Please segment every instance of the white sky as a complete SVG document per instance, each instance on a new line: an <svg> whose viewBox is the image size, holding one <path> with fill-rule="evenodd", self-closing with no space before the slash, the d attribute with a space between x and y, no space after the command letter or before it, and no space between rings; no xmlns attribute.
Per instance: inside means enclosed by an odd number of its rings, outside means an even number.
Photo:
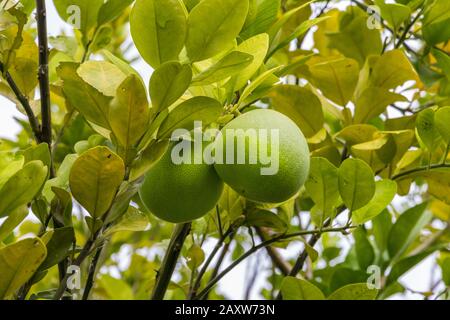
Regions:
<svg viewBox="0 0 450 320"><path fill-rule="evenodd" d="M401 278L401 282L414 291L425 291L429 290L431 280L430 275L434 280L440 278L440 273L439 269L432 275L432 267L435 258L432 256L425 260L415 268ZM242 299L244 295L247 273L246 274L247 263L255 263L249 258L246 263L241 264L220 281L220 289L228 297L235 299ZM20 128L12 117L26 118L16 110L15 106L6 99L0 96L0 137L5 138L13 139ZM53 5L53 1L47 1L48 7L48 29L50 35L59 35L63 29L70 34L70 28L59 17ZM269 258L263 257L260 261L258 278L251 294L251 299L256 299L260 298L259 291L266 283L267 270L270 270L271 265ZM147 83L152 71L150 67L144 62L140 60L132 66L139 71L145 82ZM291 245L283 254L289 257L295 257L301 248L299 245ZM126 250L120 255L119 259L123 259L122 265L127 266L128 257ZM408 293L406 298L413 299L421 299L421 295ZM347 1L342 1L339 6L345 7ZM231 261L228 258L227 264ZM212 247L213 243L208 244ZM398 296L395 298L402 298Z"/></svg>

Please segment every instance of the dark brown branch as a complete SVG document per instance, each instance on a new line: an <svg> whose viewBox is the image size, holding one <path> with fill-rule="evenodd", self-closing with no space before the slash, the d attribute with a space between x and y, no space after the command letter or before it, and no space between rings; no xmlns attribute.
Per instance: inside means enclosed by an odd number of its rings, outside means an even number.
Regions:
<svg viewBox="0 0 450 320"><path fill-rule="evenodd" d="M39 66L38 75L40 91L41 106L42 128L41 130L42 134L42 142L46 142L51 149L52 139L51 114L50 94L49 77L48 65L49 63L49 54L47 34L47 21L45 0L36 0L36 15L38 36L39 52Z"/></svg>
<svg viewBox="0 0 450 320"><path fill-rule="evenodd" d="M282 258L277 249L267 245L266 250L274 265L284 276L288 275L291 269L291 267L288 262L287 262ZM257 233L261 240L262 241L268 240L267 239L267 235L263 229L259 227L256 227L255 229Z"/></svg>
<svg viewBox="0 0 450 320"><path fill-rule="evenodd" d="M152 300L163 300L164 296L166 292L174 271L178 259L185 240L190 232L191 228L191 223L182 224L176 225L175 229L165 255L159 271L158 272L154 289L152 295Z"/></svg>

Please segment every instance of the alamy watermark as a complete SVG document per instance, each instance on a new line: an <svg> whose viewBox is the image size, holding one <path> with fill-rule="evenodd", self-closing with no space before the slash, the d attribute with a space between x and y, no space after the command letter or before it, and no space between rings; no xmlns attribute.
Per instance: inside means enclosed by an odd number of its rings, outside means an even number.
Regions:
<svg viewBox="0 0 450 320"><path fill-rule="evenodd" d="M240 164L261 165L260 171L261 175L274 175L278 173L279 167L279 129L225 129L224 133L217 129L208 129L203 131L202 121L195 121L193 133L185 129L178 129L174 131L170 139L178 143L172 148L171 155L172 162L177 165L184 164ZM219 140L224 137L226 141L225 148L213 142Z"/></svg>

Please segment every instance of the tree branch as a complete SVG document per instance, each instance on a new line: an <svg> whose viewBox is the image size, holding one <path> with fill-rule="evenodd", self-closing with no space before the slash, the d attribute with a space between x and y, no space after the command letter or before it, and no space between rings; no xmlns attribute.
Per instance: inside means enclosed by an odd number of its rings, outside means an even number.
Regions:
<svg viewBox="0 0 450 320"><path fill-rule="evenodd" d="M415 168L413 169L404 171L397 174L391 177L392 180L398 180L412 174L420 172L424 172L428 171L432 169L446 168L450 168L450 164L446 164L442 163L441 164L437 164L429 166Z"/></svg>
<svg viewBox="0 0 450 320"><path fill-rule="evenodd" d="M193 300L199 300L207 294L221 279L243 261L257 251L279 241L310 234L320 234L328 232L338 232L347 231L348 229L355 228L354 226L344 226L346 227L334 228L325 228L316 230L302 231L294 233L288 234L283 234L270 239L263 242L253 247L232 263L223 271L210 281L207 285Z"/></svg>
<svg viewBox="0 0 450 320"><path fill-rule="evenodd" d="M291 267L288 262L284 260L276 249L270 246L266 246L266 250L274 265L284 276L288 275L291 269ZM262 241L268 240L267 239L267 235L263 229L259 227L255 227L256 232Z"/></svg>
<svg viewBox="0 0 450 320"><path fill-rule="evenodd" d="M188 299L192 299L197 293L197 291L199 288L201 284L202 279L213 259L227 238L229 236L233 233L234 229L231 225L226 232L221 235L221 236L218 240L215 246L209 255L207 259L203 264L201 269L200 270L192 287L192 290L189 292Z"/></svg>
<svg viewBox="0 0 450 320"><path fill-rule="evenodd" d="M49 76L48 66L49 60L49 54L47 34L47 21L45 0L36 0L36 15L38 36L39 52L39 66L38 75L40 91L41 106L42 128L41 130L42 134L42 142L46 142L51 150L52 140L51 113L50 95Z"/></svg>
<svg viewBox="0 0 450 320"><path fill-rule="evenodd" d="M17 85L8 71L4 69L4 65L0 61L0 71L3 75L8 84L14 93L16 97L24 109L26 113L35 139L37 143L41 143L42 141L40 126L39 122L34 113L31 107L27 97L22 93Z"/></svg>
<svg viewBox="0 0 450 320"><path fill-rule="evenodd" d="M185 223L176 225L173 234L162 263L159 271L156 277L156 282L153 291L151 299L154 300L163 300L164 296L166 292L172 276L183 245L186 238L190 232L191 228L191 223Z"/></svg>
<svg viewBox="0 0 450 320"><path fill-rule="evenodd" d="M103 246L96 250L96 252L89 267L88 276L82 298L82 300L88 300L90 293L91 289L93 288L95 277L97 266L101 255L103 250Z"/></svg>

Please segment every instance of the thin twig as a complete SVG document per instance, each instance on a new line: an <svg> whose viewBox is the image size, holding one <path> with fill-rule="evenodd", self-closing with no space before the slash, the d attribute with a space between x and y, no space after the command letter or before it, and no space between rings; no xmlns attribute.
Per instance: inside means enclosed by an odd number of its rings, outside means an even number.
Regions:
<svg viewBox="0 0 450 320"><path fill-rule="evenodd" d="M271 246L267 246L266 249L267 252L272 261L273 265L285 276L289 274L291 267L288 262L287 262L282 258L277 249ZM267 239L267 235L263 229L259 227L255 227L256 232L262 241L268 240Z"/></svg>
<svg viewBox="0 0 450 320"><path fill-rule="evenodd" d="M204 263L203 263L202 267L199 272L193 285L192 288L189 293L188 298L191 299L197 294L197 290L198 290L201 284L202 279L208 268L215 256L222 246L225 241L234 231L234 227L230 226L225 233L222 234L218 240L215 246Z"/></svg>
<svg viewBox="0 0 450 320"><path fill-rule="evenodd" d="M11 75L8 71L4 69L4 65L0 61L0 71L3 75L8 84L12 90L25 111L27 115L29 122L31 128L35 139L37 143L41 143L42 141L40 126L39 122L32 109L28 99L21 91L13 79Z"/></svg>
<svg viewBox="0 0 450 320"><path fill-rule="evenodd" d="M320 234L328 232L339 232L346 231L349 229L354 228L354 226L344 226L346 227L334 228L327 228L316 230L302 231L294 233L288 234L283 234L270 239L263 242L253 247L245 253L232 263L223 271L210 281L207 285L193 300L198 300L205 296L221 279L243 261L254 253L261 249L271 245L272 244L280 241L289 239L297 237L304 235L313 234Z"/></svg>
<svg viewBox="0 0 450 320"><path fill-rule="evenodd" d="M398 180L403 178L407 176L415 173L424 172L434 169L445 168L450 168L450 164L435 164L433 165L420 167L409 170L404 171L397 174L391 177L391 180Z"/></svg>

